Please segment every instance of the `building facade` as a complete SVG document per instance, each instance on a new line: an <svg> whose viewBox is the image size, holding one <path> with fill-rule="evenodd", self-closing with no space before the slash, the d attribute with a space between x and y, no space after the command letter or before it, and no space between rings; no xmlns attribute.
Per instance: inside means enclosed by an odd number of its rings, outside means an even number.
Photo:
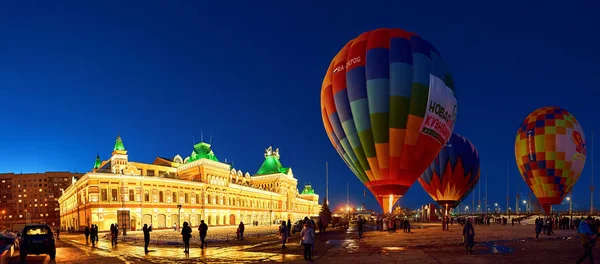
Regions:
<svg viewBox="0 0 600 264"><path fill-rule="evenodd" d="M129 230L140 230L144 224L152 224L154 228L171 228L186 221L193 226L198 226L202 219L210 226L221 225L236 225L242 222L249 224L256 222L260 225L266 225L289 219L294 220L317 215L320 209L319 198L309 184L300 193L297 188L298 181L294 176L291 168L286 168L281 165L278 149L274 150L270 147L265 151L265 160L255 175L235 169L231 165L218 160L209 144L203 142L195 145L191 155L184 159L177 154L173 159L158 157L150 164L129 161L127 152L120 137L118 137L111 158L103 161L98 156L93 171L87 173L66 190L59 199L61 225L81 229L87 225L96 224L100 230L108 230L111 224L116 223Z"/></svg>
<svg viewBox="0 0 600 264"><path fill-rule="evenodd" d="M60 215L58 198L61 194L61 189L65 189L69 187L73 181L73 177L80 178L83 174L79 173L63 172L47 172L43 173L27 173L23 174L6 173L0 174L0 226L6 228L10 228L28 223L45 223L58 228Z"/></svg>

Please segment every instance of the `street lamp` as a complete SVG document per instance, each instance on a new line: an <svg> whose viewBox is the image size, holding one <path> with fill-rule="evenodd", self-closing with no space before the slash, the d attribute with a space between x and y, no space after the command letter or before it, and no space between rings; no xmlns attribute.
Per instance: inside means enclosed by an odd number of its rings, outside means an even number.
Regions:
<svg viewBox="0 0 600 264"><path fill-rule="evenodd" d="M467 205L465 208L465 213L469 213L468 212L469 207Z"/></svg>
<svg viewBox="0 0 600 264"><path fill-rule="evenodd" d="M569 209L570 221L572 224L572 201L570 197L565 198L569 201Z"/></svg>
<svg viewBox="0 0 600 264"><path fill-rule="evenodd" d="M178 211L178 225L180 228L181 224L181 213L182 205L180 204L177 205Z"/></svg>
<svg viewBox="0 0 600 264"><path fill-rule="evenodd" d="M529 205L528 205L526 200L523 200L523 203L526 207L526 213L529 213Z"/></svg>

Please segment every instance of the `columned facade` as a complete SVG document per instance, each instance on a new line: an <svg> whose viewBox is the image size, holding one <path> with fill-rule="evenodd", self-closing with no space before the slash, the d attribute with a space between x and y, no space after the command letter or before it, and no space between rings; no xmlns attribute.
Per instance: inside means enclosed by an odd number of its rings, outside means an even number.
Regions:
<svg viewBox="0 0 600 264"><path fill-rule="evenodd" d="M238 225L241 221L248 225L256 222L260 225L276 224L282 220L295 220L318 215L319 210L318 195L311 193L298 193L297 182L290 168L284 168L279 161L279 151L268 148L265 153L265 161L257 173L253 175L234 169L230 164L219 162L207 143L196 144L191 155L184 160L178 155L171 159L157 157L152 164L130 162L122 141L119 136L111 159L96 164L93 171L86 174L65 190L59 200L60 206L61 226L81 229L94 223L102 230L108 230L111 224L118 223L122 226L123 218L118 220L117 211L128 211L129 215L127 229L139 231L144 224L152 224L154 228L171 228L175 225L180 225L185 221L197 227L202 219L210 226Z"/></svg>

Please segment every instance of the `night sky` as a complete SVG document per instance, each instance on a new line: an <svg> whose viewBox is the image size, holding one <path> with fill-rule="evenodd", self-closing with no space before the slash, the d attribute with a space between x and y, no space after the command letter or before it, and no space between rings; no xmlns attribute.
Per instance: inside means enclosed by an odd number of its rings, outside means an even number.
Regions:
<svg viewBox="0 0 600 264"><path fill-rule="evenodd" d="M131 160L151 163L156 156L188 156L203 133L205 142L212 136L213 150L219 159L235 162L235 168L254 174L262 164L265 147L279 148L283 165L292 167L300 188L309 181L322 198L325 194L325 162L329 161L330 199L336 208L346 202L346 181L350 187L352 205L366 202L368 208L380 209L370 193L363 199L363 186L347 167L331 145L324 131L320 110L321 82L331 60L346 42L363 32L381 27L400 28L417 33L434 45L448 63L456 84L459 111L455 132L469 138L480 151L482 176L489 175L489 200L505 207L507 162L509 166L511 203L513 207L518 182L523 196L529 192L517 169L514 154L515 135L521 123L530 112L542 106L555 105L569 110L580 121L589 143L592 131L600 132L597 106L600 78L600 24L597 16L600 5L598 1L492 1L388 1L304 1L293 4L287 1L0 1L0 89L1 93L0 168L1 172L90 171L98 151L104 160L109 157L117 135L121 134ZM588 142L588 160L574 191L574 209L589 209L589 188L591 177L591 146ZM432 201L416 181L399 204L413 208ZM600 192L595 202L600 205ZM471 204L470 196L464 202Z"/></svg>

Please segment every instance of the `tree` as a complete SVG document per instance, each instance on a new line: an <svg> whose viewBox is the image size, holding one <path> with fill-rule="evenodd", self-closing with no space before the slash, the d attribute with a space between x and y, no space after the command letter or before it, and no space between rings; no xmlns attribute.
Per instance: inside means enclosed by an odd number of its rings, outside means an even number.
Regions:
<svg viewBox="0 0 600 264"><path fill-rule="evenodd" d="M321 209L319 213L319 217L326 216L327 221L330 222L331 222L332 216L331 216L332 214L328 206L328 203L327 198L324 198L324 201L322 205Z"/></svg>

